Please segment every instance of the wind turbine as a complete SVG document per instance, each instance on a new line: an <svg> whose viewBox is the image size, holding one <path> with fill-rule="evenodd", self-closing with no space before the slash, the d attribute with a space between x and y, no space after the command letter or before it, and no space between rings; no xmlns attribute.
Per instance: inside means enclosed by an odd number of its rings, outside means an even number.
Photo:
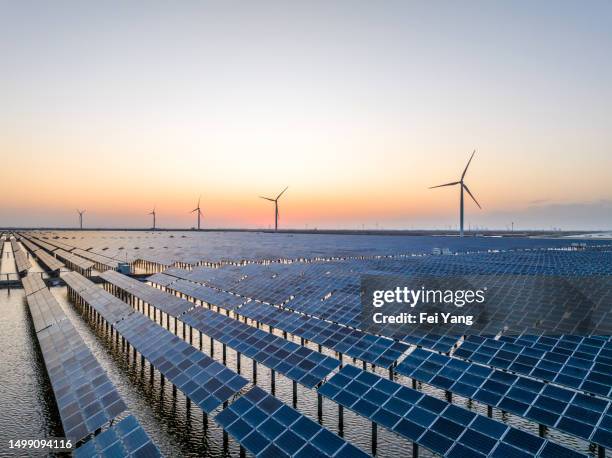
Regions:
<svg viewBox="0 0 612 458"><path fill-rule="evenodd" d="M83 214L84 214L86 210L78 210L78 209L76 210L79 215L79 219L80 229L81 231L83 228Z"/></svg>
<svg viewBox="0 0 612 458"><path fill-rule="evenodd" d="M275 203L275 231L277 231L278 227L279 210L278 209L278 201L283 194L288 188L287 186L275 199L267 197L259 196L261 198Z"/></svg>
<svg viewBox="0 0 612 458"><path fill-rule="evenodd" d="M197 230L200 230L200 221L202 214L200 207L201 195L198 200L197 207L189 213L197 212Z"/></svg>
<svg viewBox="0 0 612 458"><path fill-rule="evenodd" d="M157 229L156 228L156 211L154 206L153 210L147 215L152 215L153 217L153 230Z"/></svg>
<svg viewBox="0 0 612 458"><path fill-rule="evenodd" d="M459 181L453 182L431 187L429 189L449 186L460 185L460 236L463 237L464 235L464 189L469 194L476 204L480 209L482 208L470 191L466 184L464 183L464 179L469 166L475 154L475 150L474 150L463 172Z"/></svg>

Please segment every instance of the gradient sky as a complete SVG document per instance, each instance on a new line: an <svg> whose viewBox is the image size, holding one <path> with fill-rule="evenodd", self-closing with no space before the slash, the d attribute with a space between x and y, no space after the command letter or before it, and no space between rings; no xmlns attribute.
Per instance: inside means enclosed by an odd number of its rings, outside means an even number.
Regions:
<svg viewBox="0 0 612 458"><path fill-rule="evenodd" d="M458 225L458 189L427 190L428 186L457 180L473 148L478 150L466 180L484 209L466 204L466 225L504 228L514 221L517 228L611 228L612 219L612 1L417 2L323 1L301 2L140 2L25 1L3 2L0 17L0 225L75 226L77 206L87 208L86 225L140 227L151 225L147 212L156 205L159 227L190 227L196 218L188 213L202 193L203 227L266 227L273 222L273 205L256 197L273 194L290 185L281 203L281 227L305 228L441 228Z"/></svg>

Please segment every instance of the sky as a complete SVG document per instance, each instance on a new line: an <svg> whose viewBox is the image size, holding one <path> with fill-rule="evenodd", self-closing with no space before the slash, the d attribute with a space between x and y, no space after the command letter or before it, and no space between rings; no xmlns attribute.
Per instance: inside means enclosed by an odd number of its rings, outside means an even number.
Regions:
<svg viewBox="0 0 612 458"><path fill-rule="evenodd" d="M612 229L612 1L415 2L401 1L224 2L52 1L3 2L0 25L0 226L76 226L76 208L85 208L86 227L149 227L154 206L159 227L192 227L197 221L191 212L201 194L204 227L268 227L273 224L273 204L257 196L273 196L289 185L280 202L280 228L454 228L458 226L459 189L427 187L458 180L472 151L477 150L465 180L483 208L466 201L466 227L518 228Z"/></svg>

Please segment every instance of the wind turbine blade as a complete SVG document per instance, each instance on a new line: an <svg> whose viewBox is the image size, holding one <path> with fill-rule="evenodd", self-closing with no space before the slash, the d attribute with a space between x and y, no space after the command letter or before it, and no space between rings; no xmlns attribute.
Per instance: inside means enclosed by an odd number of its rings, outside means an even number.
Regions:
<svg viewBox="0 0 612 458"><path fill-rule="evenodd" d="M440 187L451 186L456 185L461 183L458 180L457 182L453 182L444 184L431 187L428 188L431 189L438 188Z"/></svg>
<svg viewBox="0 0 612 458"><path fill-rule="evenodd" d="M275 202L275 199L270 198L261 196L259 196L260 198L273 202Z"/></svg>
<svg viewBox="0 0 612 458"><path fill-rule="evenodd" d="M461 176L461 180L463 180L465 175L472 160L474 156L475 152L475 150L474 150L463 172Z"/></svg>
<svg viewBox="0 0 612 458"><path fill-rule="evenodd" d="M468 187L464 184L463 183L463 187L474 201L479 208L482 209L482 208L470 191Z"/></svg>
<svg viewBox="0 0 612 458"><path fill-rule="evenodd" d="M279 199L282 195L288 188L288 185L277 197L276 199Z"/></svg>
<svg viewBox="0 0 612 458"><path fill-rule="evenodd" d="M199 210L199 208L200 207L196 208L189 212L192 213Z"/></svg>

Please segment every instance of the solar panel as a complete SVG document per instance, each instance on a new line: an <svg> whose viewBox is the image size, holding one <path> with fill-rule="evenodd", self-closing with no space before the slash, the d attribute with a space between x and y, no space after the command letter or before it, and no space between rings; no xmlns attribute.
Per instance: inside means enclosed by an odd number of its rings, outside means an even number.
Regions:
<svg viewBox="0 0 612 458"><path fill-rule="evenodd" d="M73 291L100 313L109 324L114 324L134 313L134 309L127 304L76 272L70 272L63 275L62 278Z"/></svg>
<svg viewBox="0 0 612 458"><path fill-rule="evenodd" d="M255 385L246 394L235 401L215 417L215 421L220 425L240 444L256 457L309 457L322 456L342 458L356 458L369 456L361 450L266 392Z"/></svg>
<svg viewBox="0 0 612 458"><path fill-rule="evenodd" d="M73 277L81 283L89 282L94 288L82 289L79 294L87 303L101 314L112 317L119 316L123 318L114 322L114 327L132 346L190 399L203 410L208 413L230 398L249 382L244 378L197 350L192 346L145 316L134 312L132 308L76 273ZM112 312L109 316L109 303L114 304ZM95 294L92 290L96 290L99 294Z"/></svg>
<svg viewBox="0 0 612 458"><path fill-rule="evenodd" d="M275 307L251 301L240 309L240 315L272 326L352 357L374 364L381 367L388 368L407 350L408 346L388 338L371 335L358 330Z"/></svg>
<svg viewBox="0 0 612 458"><path fill-rule="evenodd" d="M27 296L41 290L46 288L46 285L40 274L33 274L32 275L28 275L22 278L22 283L26 296Z"/></svg>
<svg viewBox="0 0 612 458"><path fill-rule="evenodd" d="M181 317L182 321L214 339L225 344L248 357L268 367L309 388L313 387L320 382L333 370L340 365L340 361L269 333L253 327L226 316L201 307L197 307Z"/></svg>
<svg viewBox="0 0 612 458"><path fill-rule="evenodd" d="M105 372L69 320L63 320L38 332L37 336L54 393L66 437L76 443L95 431L126 410L126 406Z"/></svg>
<svg viewBox="0 0 612 458"><path fill-rule="evenodd" d="M151 440L137 420L133 415L128 416L74 450L73 457L78 458L91 458L100 457L104 458L125 457L160 457L162 456L158 448Z"/></svg>
<svg viewBox="0 0 612 458"><path fill-rule="evenodd" d="M86 273L94 267L94 263L90 261L78 256L68 252L60 248L54 251L55 256L62 261L69 267L78 271L81 273Z"/></svg>
<svg viewBox="0 0 612 458"><path fill-rule="evenodd" d="M472 361L526 375L572 388L583 390L589 393L610 397L612 393L612 365L597 361L590 361L574 356L561 354L538 349L525 347L518 345L478 336L469 336L453 355Z"/></svg>
<svg viewBox="0 0 612 458"><path fill-rule="evenodd" d="M45 288L26 296L28 306L34 325L35 331L38 332L67 318L58 302L46 286Z"/></svg>
<svg viewBox="0 0 612 458"><path fill-rule="evenodd" d="M599 445L609 446L598 442L594 439L595 433L604 428L598 428L598 424L612 424L612 404L608 401L527 378L423 350L417 348L395 369L399 373L431 385L509 412ZM606 431L601 431L598 436L602 438Z"/></svg>
<svg viewBox="0 0 612 458"><path fill-rule="evenodd" d="M177 280L177 278L173 276L168 275L164 273L155 273L147 278L147 281L153 283L157 284L161 286L166 287L168 286Z"/></svg>
<svg viewBox="0 0 612 458"><path fill-rule="evenodd" d="M34 252L34 255L41 264L48 270L52 272L57 271L65 267L65 264L56 258L45 251L41 249L37 250L39 251Z"/></svg>
<svg viewBox="0 0 612 458"><path fill-rule="evenodd" d="M181 293L203 302L221 307L227 310L237 310L250 299L206 286L181 279L174 278L174 282L167 286L168 289Z"/></svg>
<svg viewBox="0 0 612 458"><path fill-rule="evenodd" d="M194 304L186 300L155 288L112 270L107 270L99 276L109 283L137 297L169 315L178 316L194 307Z"/></svg>
<svg viewBox="0 0 612 458"><path fill-rule="evenodd" d="M581 457L585 455L552 443L547 440L438 399L379 376L347 364L333 377L319 388L319 393L326 397L368 419L438 454L445 456L466 456L473 457L496 456L543 456L550 455L551 447L562 452L565 457Z"/></svg>
<svg viewBox="0 0 612 458"><path fill-rule="evenodd" d="M199 351L189 344L141 314L134 314L124 320L116 324L117 331L142 355L190 399L204 411L209 413L233 396L248 383L243 377Z"/></svg>

